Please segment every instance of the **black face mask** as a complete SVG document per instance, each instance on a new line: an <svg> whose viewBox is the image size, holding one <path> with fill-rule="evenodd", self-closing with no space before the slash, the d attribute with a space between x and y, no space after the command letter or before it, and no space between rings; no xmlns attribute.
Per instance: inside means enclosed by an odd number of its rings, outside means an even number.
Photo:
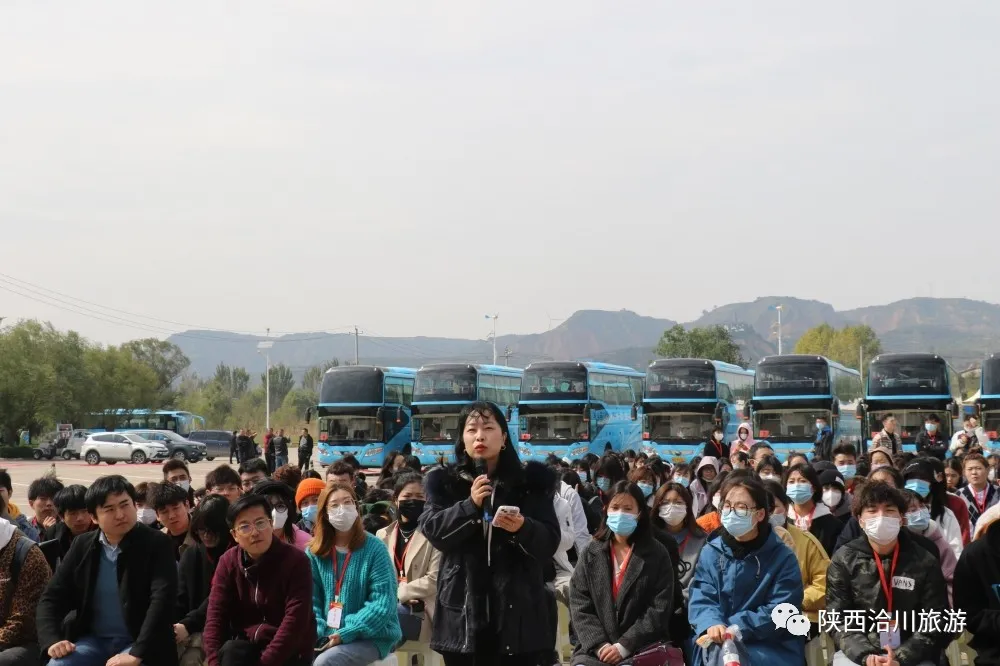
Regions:
<svg viewBox="0 0 1000 666"><path fill-rule="evenodd" d="M425 500L415 499L410 499L399 502L399 514L403 522L410 524L415 526L424 510Z"/></svg>

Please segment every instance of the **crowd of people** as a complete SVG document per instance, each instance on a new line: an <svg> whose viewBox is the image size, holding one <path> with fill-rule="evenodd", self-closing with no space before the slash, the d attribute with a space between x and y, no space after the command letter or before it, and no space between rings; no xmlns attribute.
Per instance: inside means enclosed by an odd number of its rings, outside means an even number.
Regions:
<svg viewBox="0 0 1000 666"><path fill-rule="evenodd" d="M52 666L280 666L364 666L377 663L407 643L422 644L441 654L446 665L548 666L561 661L557 636L568 631L572 666L611 664L722 664L722 648L735 625L743 664L805 664L808 645L826 633L837 647L830 657L835 665L908 666L944 663L947 646L966 629L979 664L1000 664L1000 538L996 456L984 455L974 421L966 423L965 447L944 461L931 418L918 455L902 453L891 422L863 456L850 443L834 443L828 423L818 420L815 451L783 461L744 424L733 442L710 432L703 455L684 465L630 452L521 463L502 412L490 403L476 403L462 413L454 463L423 470L417 458L390 453L377 479L366 479L350 456L320 473L288 462L283 432L267 440L274 464L241 441L238 467L215 467L198 489L184 461L165 462L162 482L133 485L121 475L101 476L88 488L45 476L29 483L30 520L11 500L12 476L0 470L0 592L0 666L48 663ZM773 618L788 603L805 618L795 631ZM568 609L569 627L559 627L559 603Z"/></svg>

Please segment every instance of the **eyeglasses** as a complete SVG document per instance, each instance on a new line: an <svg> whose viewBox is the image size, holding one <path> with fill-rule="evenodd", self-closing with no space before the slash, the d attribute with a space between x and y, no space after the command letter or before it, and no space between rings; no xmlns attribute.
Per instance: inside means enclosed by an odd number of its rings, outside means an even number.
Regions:
<svg viewBox="0 0 1000 666"><path fill-rule="evenodd" d="M757 510L757 507L751 507L744 503L740 503L732 504L728 501L723 504L722 509L723 513L735 512L738 517L747 517L751 511Z"/></svg>
<svg viewBox="0 0 1000 666"><path fill-rule="evenodd" d="M262 533L271 528L272 526L271 520L266 518L261 518L251 523L244 523L237 526L235 530L240 536L249 536L254 533Z"/></svg>

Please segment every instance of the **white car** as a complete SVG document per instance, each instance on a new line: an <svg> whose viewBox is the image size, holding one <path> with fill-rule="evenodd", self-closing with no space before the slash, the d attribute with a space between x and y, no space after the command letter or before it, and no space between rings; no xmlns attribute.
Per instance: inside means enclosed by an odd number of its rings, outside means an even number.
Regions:
<svg viewBox="0 0 1000 666"><path fill-rule="evenodd" d="M125 461L140 464L150 461L164 460L168 459L168 448L162 445L145 439L133 433L104 432L89 434L81 449L81 456L89 465L96 465L103 461L109 464L114 464L120 461Z"/></svg>

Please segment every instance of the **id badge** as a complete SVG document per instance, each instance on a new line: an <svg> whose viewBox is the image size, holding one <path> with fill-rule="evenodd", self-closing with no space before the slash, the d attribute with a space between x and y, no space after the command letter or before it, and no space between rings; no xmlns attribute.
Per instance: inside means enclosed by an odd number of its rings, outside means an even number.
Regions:
<svg viewBox="0 0 1000 666"><path fill-rule="evenodd" d="M899 628L897 624L891 624L888 632L879 632L880 644L883 649L891 648L895 650L899 648L901 643Z"/></svg>
<svg viewBox="0 0 1000 666"><path fill-rule="evenodd" d="M343 611L343 605L334 601L330 606L328 613L327 620L328 627L335 630L340 628L341 626Z"/></svg>
<svg viewBox="0 0 1000 666"><path fill-rule="evenodd" d="M406 576L402 574L398 576L398 583L400 583L404 584L408 582Z"/></svg>

